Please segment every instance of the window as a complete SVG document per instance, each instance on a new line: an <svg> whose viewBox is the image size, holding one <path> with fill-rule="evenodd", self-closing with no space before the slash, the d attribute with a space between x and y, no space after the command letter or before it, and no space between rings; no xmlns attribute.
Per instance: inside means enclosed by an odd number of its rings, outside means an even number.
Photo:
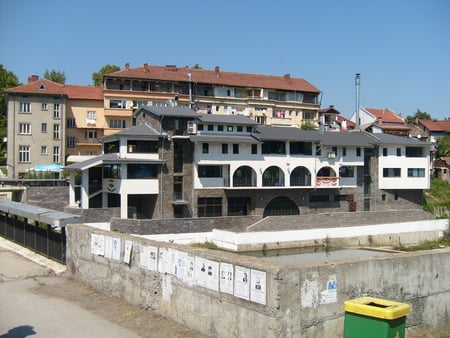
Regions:
<svg viewBox="0 0 450 338"><path fill-rule="evenodd" d="M401 148L397 148L396 151L397 157L400 157L401 155Z"/></svg>
<svg viewBox="0 0 450 338"><path fill-rule="evenodd" d="M343 147L342 150L342 155L344 158L347 154L346 147Z"/></svg>
<svg viewBox="0 0 450 338"><path fill-rule="evenodd" d="M74 148L76 144L76 138L74 136L71 136L67 137L67 147L70 148Z"/></svg>
<svg viewBox="0 0 450 338"><path fill-rule="evenodd" d="M317 203L330 202L330 196L328 195L311 195L310 198L310 203Z"/></svg>
<svg viewBox="0 0 450 338"><path fill-rule="evenodd" d="M109 128L126 128L126 122L125 120L111 119L109 121Z"/></svg>
<svg viewBox="0 0 450 338"><path fill-rule="evenodd" d="M223 132L224 130L224 126L223 125L219 125L218 124L217 129L219 132Z"/></svg>
<svg viewBox="0 0 450 338"><path fill-rule="evenodd" d="M127 167L127 178L130 179L155 179L158 177L159 167L158 165L140 164L128 164Z"/></svg>
<svg viewBox="0 0 450 338"><path fill-rule="evenodd" d="M142 100L133 100L133 108L138 108L143 106L147 106L148 105L148 101Z"/></svg>
<svg viewBox="0 0 450 338"><path fill-rule="evenodd" d="M222 216L222 198L218 197L214 198L215 197L209 198L200 198L199 196L198 201L198 217L217 217Z"/></svg>
<svg viewBox="0 0 450 338"><path fill-rule="evenodd" d="M19 123L19 134L31 134L31 123Z"/></svg>
<svg viewBox="0 0 450 338"><path fill-rule="evenodd" d="M30 162L30 146L26 145L21 145L23 146L19 146L19 162L23 163L28 162Z"/></svg>
<svg viewBox="0 0 450 338"><path fill-rule="evenodd" d="M267 141L262 144L262 153L265 154L286 154L286 151L285 142L281 141Z"/></svg>
<svg viewBox="0 0 450 338"><path fill-rule="evenodd" d="M228 154L228 144L222 144L222 153L224 154Z"/></svg>
<svg viewBox="0 0 450 338"><path fill-rule="evenodd" d="M237 126L237 132L243 132L243 127L241 126Z"/></svg>
<svg viewBox="0 0 450 338"><path fill-rule="evenodd" d="M76 128L76 119L74 118L68 118L67 121L67 127L70 128Z"/></svg>
<svg viewBox="0 0 450 338"><path fill-rule="evenodd" d="M257 154L257 144L252 144L251 147L251 153L253 154Z"/></svg>
<svg viewBox="0 0 450 338"><path fill-rule="evenodd" d="M335 147L332 147L332 154L333 152L335 156L339 155L337 153L337 147L333 146Z"/></svg>
<svg viewBox="0 0 450 338"><path fill-rule="evenodd" d="M247 126L246 129L247 133L252 133L253 132L253 128L251 126Z"/></svg>
<svg viewBox="0 0 450 338"><path fill-rule="evenodd" d="M207 125L208 132L209 131L214 131L214 125L208 124L210 125Z"/></svg>
<svg viewBox="0 0 450 338"><path fill-rule="evenodd" d="M382 201L386 201L386 194L382 194L381 197Z"/></svg>
<svg viewBox="0 0 450 338"><path fill-rule="evenodd" d="M388 156L388 149L387 148L383 148L382 151L382 153L384 157Z"/></svg>
<svg viewBox="0 0 450 338"><path fill-rule="evenodd" d="M354 177L354 167L348 166L343 166L339 168L339 176L342 177Z"/></svg>
<svg viewBox="0 0 450 338"><path fill-rule="evenodd" d="M42 145L44 146L41 146L41 155L47 155L48 153L48 149L46 145Z"/></svg>
<svg viewBox="0 0 450 338"><path fill-rule="evenodd" d="M197 128L199 131L203 131L204 129L204 125L203 124L199 124L198 123Z"/></svg>
<svg viewBox="0 0 450 338"><path fill-rule="evenodd" d="M198 168L198 177L210 178L215 177L222 177L222 166L216 165L199 165Z"/></svg>
<svg viewBox="0 0 450 338"><path fill-rule="evenodd" d="M43 133L47 133L47 123L42 123L41 126L41 132Z"/></svg>
<svg viewBox="0 0 450 338"><path fill-rule="evenodd" d="M356 148L356 155L357 157L361 157L361 148L357 147L359 148Z"/></svg>
<svg viewBox="0 0 450 338"><path fill-rule="evenodd" d="M425 177L425 169L423 168L408 168L408 177Z"/></svg>
<svg viewBox="0 0 450 338"><path fill-rule="evenodd" d="M54 146L53 149L53 163L60 163L60 147L58 146Z"/></svg>
<svg viewBox="0 0 450 338"><path fill-rule="evenodd" d="M209 144L207 143L203 143L202 146L202 153L206 154L209 153Z"/></svg>
<svg viewBox="0 0 450 338"><path fill-rule="evenodd" d="M311 112L304 112L303 115L303 119L306 121L312 121L314 119L315 115L315 113Z"/></svg>
<svg viewBox="0 0 450 338"><path fill-rule="evenodd" d="M53 127L53 139L59 139L60 137L60 125L58 124L54 124Z"/></svg>
<svg viewBox="0 0 450 338"><path fill-rule="evenodd" d="M406 157L423 157L423 148L421 147L406 147L406 151L405 153Z"/></svg>
<svg viewBox="0 0 450 338"><path fill-rule="evenodd" d="M96 120L96 112L94 111L87 111L87 119L90 120Z"/></svg>
<svg viewBox="0 0 450 338"><path fill-rule="evenodd" d="M85 131L85 135L86 139L90 140L91 139L97 139L97 130L95 129L88 129Z"/></svg>
<svg viewBox="0 0 450 338"><path fill-rule="evenodd" d="M239 144L233 144L233 154L239 154Z"/></svg>
<svg viewBox="0 0 450 338"><path fill-rule="evenodd" d="M20 105L20 112L25 113L30 113L31 111L31 103L27 102L21 102Z"/></svg>
<svg viewBox="0 0 450 338"><path fill-rule="evenodd" d="M126 107L126 100L118 99L111 99L110 101L109 108L116 109L125 109Z"/></svg>
<svg viewBox="0 0 450 338"><path fill-rule="evenodd" d="M227 126L227 131L229 132L233 132L233 126Z"/></svg>
<svg viewBox="0 0 450 338"><path fill-rule="evenodd" d="M120 179L121 177L121 165L119 164L105 164L103 167L103 177L105 178Z"/></svg>
<svg viewBox="0 0 450 338"><path fill-rule="evenodd" d="M401 177L401 169L399 168L383 168L383 177Z"/></svg>
<svg viewBox="0 0 450 338"><path fill-rule="evenodd" d="M43 111L47 111L48 109L48 104L45 102L43 102L41 106L41 110Z"/></svg>
<svg viewBox="0 0 450 338"><path fill-rule="evenodd" d="M54 105L54 109L53 116L55 118L60 118L60 105L59 103L55 103Z"/></svg>

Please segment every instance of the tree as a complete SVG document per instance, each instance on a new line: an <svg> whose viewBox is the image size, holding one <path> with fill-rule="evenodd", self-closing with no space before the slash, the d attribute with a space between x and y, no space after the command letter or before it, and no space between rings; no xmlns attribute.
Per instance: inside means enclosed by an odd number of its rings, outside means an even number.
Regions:
<svg viewBox="0 0 450 338"><path fill-rule="evenodd" d="M92 73L92 78L94 86L101 86L102 84L103 76L106 74L118 71L120 70L120 67L116 65L112 65L108 64L104 66L97 72Z"/></svg>
<svg viewBox="0 0 450 338"><path fill-rule="evenodd" d="M428 112L423 112L418 109L414 116L407 116L406 119L407 123L410 124L414 124L416 121L416 119L424 119L422 120L432 119L430 114L426 113Z"/></svg>
<svg viewBox="0 0 450 338"><path fill-rule="evenodd" d="M437 144L437 151L438 157L446 157L450 156L450 135L444 135L446 136L439 137L436 142Z"/></svg>
<svg viewBox="0 0 450 338"><path fill-rule="evenodd" d="M48 68L43 75L44 78L60 84L65 84L66 78L64 71L58 71L54 70L48 71Z"/></svg>
<svg viewBox="0 0 450 338"><path fill-rule="evenodd" d="M315 130L317 129L313 123L309 122L305 122L301 124L301 129L304 130Z"/></svg>
<svg viewBox="0 0 450 338"><path fill-rule="evenodd" d="M15 74L7 70L0 63L0 164L3 165L5 164L5 160L6 148L3 142L3 138L6 137L7 125L7 103L4 94L4 90L15 87L19 86L20 82Z"/></svg>

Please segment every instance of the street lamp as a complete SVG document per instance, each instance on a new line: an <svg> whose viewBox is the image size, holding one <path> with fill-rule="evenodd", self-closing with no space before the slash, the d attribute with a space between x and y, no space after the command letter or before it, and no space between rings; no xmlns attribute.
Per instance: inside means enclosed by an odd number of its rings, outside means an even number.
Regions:
<svg viewBox="0 0 450 338"><path fill-rule="evenodd" d="M360 104L359 100L360 100L359 94L360 80L360 73L356 73L355 76L356 97L356 117L355 128L358 129L360 124L359 117L359 108Z"/></svg>

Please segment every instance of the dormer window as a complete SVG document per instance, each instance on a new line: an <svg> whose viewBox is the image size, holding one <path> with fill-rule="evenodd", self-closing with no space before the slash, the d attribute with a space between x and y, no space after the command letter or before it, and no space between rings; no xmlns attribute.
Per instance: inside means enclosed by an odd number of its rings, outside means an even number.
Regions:
<svg viewBox="0 0 450 338"><path fill-rule="evenodd" d="M44 84L42 82L39 87L40 90L46 90L46 88Z"/></svg>

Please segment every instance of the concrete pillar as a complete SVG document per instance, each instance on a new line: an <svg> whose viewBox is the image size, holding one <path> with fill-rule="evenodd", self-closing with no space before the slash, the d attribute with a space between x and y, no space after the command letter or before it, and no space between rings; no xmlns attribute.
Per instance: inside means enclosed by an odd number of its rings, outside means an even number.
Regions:
<svg viewBox="0 0 450 338"><path fill-rule="evenodd" d="M69 205L73 207L75 206L78 207L77 200L76 202L75 195L75 171L71 170L69 174Z"/></svg>

